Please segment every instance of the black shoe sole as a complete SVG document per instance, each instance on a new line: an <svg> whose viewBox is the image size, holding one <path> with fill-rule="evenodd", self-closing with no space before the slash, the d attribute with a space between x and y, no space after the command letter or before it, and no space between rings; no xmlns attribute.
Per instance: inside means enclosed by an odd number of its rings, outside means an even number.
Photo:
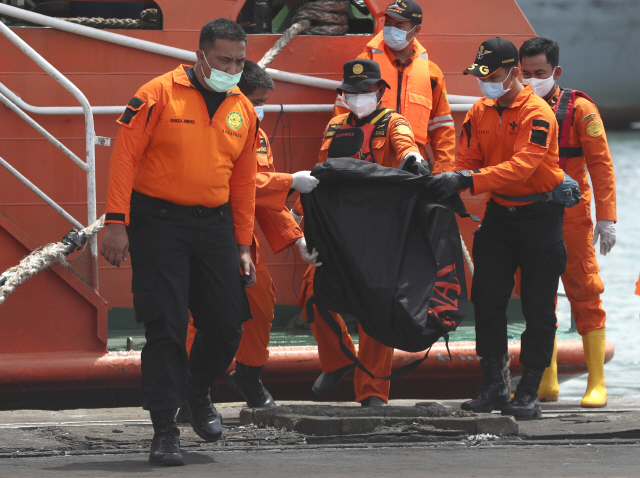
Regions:
<svg viewBox="0 0 640 478"><path fill-rule="evenodd" d="M219 440L222 436L222 431L221 429L220 433L214 436L208 435L202 432L195 423L193 419L192 418L191 424L192 428L197 435L204 440L208 442L215 442Z"/></svg>
<svg viewBox="0 0 640 478"><path fill-rule="evenodd" d="M510 403L508 398L505 402L492 402L489 407L479 409L475 409L472 407L464 407L467 402L463 402L460 407L462 410L477 413L490 413L494 411L500 410L509 403Z"/></svg>
<svg viewBox="0 0 640 478"><path fill-rule="evenodd" d="M184 466L184 459L180 456L181 457L176 457L160 459L155 460L149 457L149 462L155 465L164 466Z"/></svg>

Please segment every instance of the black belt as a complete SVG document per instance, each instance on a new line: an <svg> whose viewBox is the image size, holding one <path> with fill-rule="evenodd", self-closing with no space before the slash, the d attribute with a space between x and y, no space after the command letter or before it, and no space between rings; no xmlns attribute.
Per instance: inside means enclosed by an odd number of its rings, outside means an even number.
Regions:
<svg viewBox="0 0 640 478"><path fill-rule="evenodd" d="M217 214L224 215L224 211L229 209L228 203L212 208L198 205L196 206L188 206L176 204L166 200L146 195L133 190L132 195L132 201L134 199L154 204L161 208L171 209L197 218L205 218Z"/></svg>
<svg viewBox="0 0 640 478"><path fill-rule="evenodd" d="M490 199L488 205L488 206L493 207L506 211L510 213L514 213L529 214L534 212L552 208L555 206L562 206L552 202L532 202L534 203L518 206L505 206L498 203L493 199Z"/></svg>

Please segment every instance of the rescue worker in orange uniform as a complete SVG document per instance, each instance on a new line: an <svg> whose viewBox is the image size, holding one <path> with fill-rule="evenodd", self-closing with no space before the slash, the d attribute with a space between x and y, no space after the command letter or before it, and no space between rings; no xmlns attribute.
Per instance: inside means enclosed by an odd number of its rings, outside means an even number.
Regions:
<svg viewBox="0 0 640 478"><path fill-rule="evenodd" d="M274 318L275 288L262 252L262 245L254 233L252 248L252 256L256 269L256 285L247 290L252 317L242 325L244 329L238 351L235 358L236 364L235 370L228 376L228 383L245 398L250 408L267 408L276 406L275 402L260 380L261 371L268 359L271 324ZM274 253L279 253L296 244L304 260L316 265L317 252L309 253L301 230L285 206L286 200L291 188L304 193L311 192L319 182L309 171L302 171L291 174L275 172L270 144L265 132L259 128L259 144L257 150L256 201L255 218ZM274 89L273 82L267 73L254 62L246 61L238 87L253 105L260 121L264 114L264 105L268 99L269 91ZM187 349L190 350L195 333L195 329L191 320L187 337Z"/></svg>
<svg viewBox="0 0 640 478"><path fill-rule="evenodd" d="M355 157L395 169L406 158L421 159L410 124L403 116L383 106L381 100L389 86L380 74L380 68L376 62L363 59L350 61L344 64L344 79L337 92L346 94L346 100L351 112L338 115L331 120L326 128L319 155L319 162L323 162L328 158ZM320 396L329 392L356 366L340 350L338 338L315 310L315 320L311 324L311 330L318 344L319 358L323 372L314 384L313 391ZM357 352L343 319L339 314L331 313L342 328L342 340L367 368L378 378L390 375L394 350L369 337L359 325L359 351ZM388 401L390 386L389 380L372 379L360 369L356 369L354 381L356 400L363 406L384 406ZM305 273L299 304L304 318L308 320L305 304L313 294L313 280L315 268L311 265ZM302 210L299 200L294 207L297 216Z"/></svg>
<svg viewBox="0 0 640 478"><path fill-rule="evenodd" d="M594 246L600 238L600 253L605 256L616 242L616 195L614 169L602 121L596 106L586 95L576 90L564 89L555 84L563 71L559 63L559 47L556 41L548 38L538 37L526 41L520 48L519 54L524 83L531 84L533 91L547 101L554 111L559 124L560 167L571 177L578 181L582 196L580 203L564 213L564 239L567 249L567 267L562 279L578 332L582 336L585 357L589 372L587 388L581 403L583 407L604 407L607 401L604 372L605 346L605 326L606 316L600 296L604 289L599 270ZM557 375L557 347L556 343L551 366L545 372L539 392L540 400L557 401L559 390ZM589 175L593 186L593 193L596 209L596 224L594 229L591 216L591 189L589 185Z"/></svg>
<svg viewBox="0 0 640 478"><path fill-rule="evenodd" d="M566 253L562 237L564 206L552 201L545 202L545 193L553 191L564 184L564 174L558 165L557 123L548 105L530 89L519 82L518 50L509 40L494 37L482 43L477 53L475 62L463 73L476 76L484 97L476 102L466 116L459 142L456 171L442 173L433 177L427 188L443 199L460 190L470 188L472 194L491 192L482 224L474 236L473 253L475 269L471 292L475 310L477 355L481 357L484 382L474 399L463 403L462 409L478 412L488 412L499 409L503 415L531 418L541 417L541 411L537 393L544 370L550 364L556 328L555 301L560 275L565 271ZM503 373L503 357L508 350L506 309L514 284L514 276L519 266L522 278L521 295L526 328L522 335L520 361L524 366L524 371L512 401Z"/></svg>
<svg viewBox="0 0 640 478"><path fill-rule="evenodd" d="M357 57L375 61L380 65L382 77L390 86L381 103L386 107L403 115L410 124L421 152L427 157L426 145L431 143L434 159L431 169L434 174L453 169L455 158L455 127L447 97L445 81L442 71L434 62L428 59L427 51L418 41L416 37L420 31L423 17L420 5L412 0L397 0L389 4L384 14L385 22L383 30L370 41L361 55ZM334 112L334 116L350 111L344 96L338 95Z"/></svg>
<svg viewBox="0 0 640 478"><path fill-rule="evenodd" d="M128 104L118 122L120 126L110 164L106 214L107 229L99 251L111 263L119 267L131 249L133 302L137 321L144 323L146 343L142 351L142 374L143 408L149 410L154 431L149 460L158 465L183 465L176 416L177 408L189 404L194 431L206 441L217 441L222 433L220 415L211 402L210 390L230 365L240 343L243 322L252 318L244 286L256 284L255 270L250 251L253 235L258 120L254 107L236 86L244 66L247 38L241 27L229 19L219 18L202 27L195 66L182 65L142 86ZM189 357L185 346L190 310L197 332Z"/></svg>

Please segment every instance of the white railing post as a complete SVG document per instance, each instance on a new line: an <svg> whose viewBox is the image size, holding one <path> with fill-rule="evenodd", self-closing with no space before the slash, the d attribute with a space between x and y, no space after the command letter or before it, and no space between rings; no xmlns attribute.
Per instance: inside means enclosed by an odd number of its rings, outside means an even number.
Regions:
<svg viewBox="0 0 640 478"><path fill-rule="evenodd" d="M51 76L77 99L81 105L85 116L86 161L87 167L87 195L88 225L96 221L96 197L95 174L95 136L93 116L88 100L77 87L48 62L7 26L0 22L0 32L10 41ZM95 234L89 240L91 260L91 276L90 281L93 288L98 290L97 239Z"/></svg>

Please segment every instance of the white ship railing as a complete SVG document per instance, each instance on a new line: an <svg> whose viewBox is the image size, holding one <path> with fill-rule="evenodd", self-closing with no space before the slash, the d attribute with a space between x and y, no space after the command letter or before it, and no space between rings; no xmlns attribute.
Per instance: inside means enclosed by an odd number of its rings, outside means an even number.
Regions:
<svg viewBox="0 0 640 478"><path fill-rule="evenodd" d="M0 95L0 100L52 143L86 172L87 192L87 213L88 225L96 221L96 185L95 162L95 145L96 139L93 116L89 102L79 89L9 28L0 21L0 32L76 98L80 104L85 118L85 151L86 159L84 162L79 158L24 112L4 95ZM76 227L82 229L83 225L37 187L2 158L0 158L0 164L37 195ZM97 238L94 234L89 240L92 272L90 281L93 288L98 290L97 245Z"/></svg>
<svg viewBox="0 0 640 478"><path fill-rule="evenodd" d="M75 34L132 48L195 63L197 59L195 52L168 46L76 24L6 5L0 3L0 14ZM267 73L275 80L306 86L334 90L342 83L338 81L293 73L267 68ZM284 112L331 112L334 105L267 105L264 112L280 112L284 106ZM36 114L81 114L78 107L36 107L24 103L22 107L29 112ZM478 98L470 96L448 95L452 112L467 112ZM103 107L94 107L94 114L118 114L123 111L124 106L107 106ZM65 108L65 113L57 113L53 108ZM2 93L9 97L5 87Z"/></svg>

